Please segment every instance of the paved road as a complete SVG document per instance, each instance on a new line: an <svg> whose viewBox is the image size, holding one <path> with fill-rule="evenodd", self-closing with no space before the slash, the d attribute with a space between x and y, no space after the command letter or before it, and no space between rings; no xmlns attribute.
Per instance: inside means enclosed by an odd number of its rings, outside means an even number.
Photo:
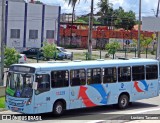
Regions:
<svg viewBox="0 0 160 123"><path fill-rule="evenodd" d="M141 100L134 103L126 110L118 110L113 106L105 106L87 109L83 109L77 110L67 111L64 116L58 118L53 116L52 114L46 114L42 115L42 120L36 121L38 123L67 123L92 123L96 122L101 123L116 123L129 122L131 115L129 115L129 118L125 119L128 115L129 114L138 114L138 117L140 114L144 114L148 116L150 114L152 114L152 118L154 116L158 117L159 115L159 121L160 119L160 106L159 99L160 101L160 96L154 98ZM0 123L27 123L32 121L14 121L2 120L4 121L0 121ZM10 111L6 111L4 112L0 112L0 114L11 114L15 113ZM143 120L135 120L137 121L132 121L131 123L135 122L139 122L143 123L145 121ZM118 118L118 122L117 120L113 120L114 118ZM157 122L156 120L152 121L149 122Z"/></svg>

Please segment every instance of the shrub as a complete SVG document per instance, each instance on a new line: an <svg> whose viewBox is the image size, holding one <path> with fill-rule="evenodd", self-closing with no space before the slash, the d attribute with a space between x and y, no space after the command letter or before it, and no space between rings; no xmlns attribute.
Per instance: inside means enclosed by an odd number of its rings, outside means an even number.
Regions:
<svg viewBox="0 0 160 123"><path fill-rule="evenodd" d="M15 48L11 48L5 47L4 57L5 55L4 62L4 66L7 67L8 67L13 64L18 63L19 57L20 59L20 54L17 52Z"/></svg>

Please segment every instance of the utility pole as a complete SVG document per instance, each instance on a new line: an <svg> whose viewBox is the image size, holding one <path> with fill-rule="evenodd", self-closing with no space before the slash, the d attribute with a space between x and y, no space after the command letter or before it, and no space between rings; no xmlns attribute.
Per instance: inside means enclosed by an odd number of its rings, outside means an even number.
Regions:
<svg viewBox="0 0 160 123"><path fill-rule="evenodd" d="M158 32L156 32L156 35L157 45L156 58L157 59L158 58L160 60L158 57L160 56L160 43L158 38L159 36ZM158 0L157 10L156 15L156 19L158 16L159 12L159 8L160 0Z"/></svg>
<svg viewBox="0 0 160 123"><path fill-rule="evenodd" d="M89 26L88 39L88 59L91 60L92 58L92 35L93 21L93 6L94 0L91 0L91 11L90 15L89 19L90 17L89 22Z"/></svg>
<svg viewBox="0 0 160 123"><path fill-rule="evenodd" d="M5 25L4 27L5 23L4 25L5 11L5 7L6 1L4 0L2 0L2 10L1 23L1 67L0 80L0 86L3 86L3 80L2 80L4 69L4 44L5 34L4 36L5 32L4 34L5 30Z"/></svg>
<svg viewBox="0 0 160 123"><path fill-rule="evenodd" d="M140 35L141 27L141 0L139 0L139 17L138 30L138 36L137 49L138 50L137 54L138 58L142 57L140 55L140 37L141 33Z"/></svg>

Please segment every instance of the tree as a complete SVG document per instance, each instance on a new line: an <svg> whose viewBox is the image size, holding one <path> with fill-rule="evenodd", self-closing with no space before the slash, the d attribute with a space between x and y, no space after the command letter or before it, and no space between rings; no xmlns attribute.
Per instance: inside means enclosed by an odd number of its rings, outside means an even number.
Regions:
<svg viewBox="0 0 160 123"><path fill-rule="evenodd" d="M5 55L4 64L7 68L8 67L13 64L18 63L18 61L20 57L19 53L17 52L15 48L11 48L5 47L4 57Z"/></svg>
<svg viewBox="0 0 160 123"><path fill-rule="evenodd" d="M108 24L109 20L108 22L108 17L110 17L112 15L113 11L113 6L112 8L113 4L109 4L108 1L109 0L99 0L101 1L97 3L98 8L100 8L99 12L96 13L102 17L98 19L100 20L99 21L103 24L105 24L110 25Z"/></svg>
<svg viewBox="0 0 160 123"><path fill-rule="evenodd" d="M118 7L120 8L114 10L112 6L114 5L108 3L108 0L100 0L100 3L99 1L97 5L100 9L99 13L98 11L97 14L101 16L101 18L99 18L99 21L103 24L109 26L115 26L117 28L123 28L127 30L131 30L136 23L136 20L135 13L132 11L125 12L123 8L122 7Z"/></svg>
<svg viewBox="0 0 160 123"><path fill-rule="evenodd" d="M120 44L117 42L114 42L106 44L105 48L108 52L108 54L112 54L113 56L113 60L114 58L114 56L118 48L119 49L120 48Z"/></svg>
<svg viewBox="0 0 160 123"><path fill-rule="evenodd" d="M147 57L148 47L153 41L154 40L150 37L145 37L142 33L140 36L140 49L141 47L140 51L142 51L144 47L146 50L146 59ZM137 46L137 39L133 39L134 45Z"/></svg>
<svg viewBox="0 0 160 123"><path fill-rule="evenodd" d="M146 59L147 57L148 48L149 44L151 44L152 40L153 41L151 37L145 37L142 35L141 35L143 42L142 40L141 44L145 49L146 47Z"/></svg>
<svg viewBox="0 0 160 123"><path fill-rule="evenodd" d="M89 23L89 16L87 14L86 16L82 16L77 19L76 22L85 23ZM96 21L96 20L93 16L93 24L100 24L100 22Z"/></svg>
<svg viewBox="0 0 160 123"><path fill-rule="evenodd" d="M48 60L54 57L57 57L55 56L57 52L56 45L53 43L49 44L51 43L45 42L44 43L44 44L42 48L44 57Z"/></svg>
<svg viewBox="0 0 160 123"><path fill-rule="evenodd" d="M119 7L119 9L114 10L114 14L116 17L116 18L113 23L114 23L115 27L118 28L122 28L126 30L131 30L135 24L136 20L135 13L134 12L130 10L129 12L125 12L123 8L121 7Z"/></svg>

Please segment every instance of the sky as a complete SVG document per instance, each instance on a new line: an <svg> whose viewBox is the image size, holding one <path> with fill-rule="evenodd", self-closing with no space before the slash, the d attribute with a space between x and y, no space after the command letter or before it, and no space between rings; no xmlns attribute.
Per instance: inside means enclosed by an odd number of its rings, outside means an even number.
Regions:
<svg viewBox="0 0 160 123"><path fill-rule="evenodd" d="M125 11L129 11L130 10L134 11L136 13L136 17L138 17L139 13L139 0L108 0L110 1L108 2L113 4L113 8L116 9L120 7L120 6L124 8ZM142 16L154 16L156 14L157 8L158 0L141 0L142 2ZM61 10L62 12L60 13L71 13L72 11L72 7L70 6L68 6L68 2L64 2L68 0L38 0L40 1L47 4L52 5L57 5L61 6ZM76 6L75 11L76 15L84 15L89 13L90 12L90 8L91 0L80 0L80 2L76 4ZM97 3L101 0L94 0L94 13L95 13L100 9L97 7Z"/></svg>

